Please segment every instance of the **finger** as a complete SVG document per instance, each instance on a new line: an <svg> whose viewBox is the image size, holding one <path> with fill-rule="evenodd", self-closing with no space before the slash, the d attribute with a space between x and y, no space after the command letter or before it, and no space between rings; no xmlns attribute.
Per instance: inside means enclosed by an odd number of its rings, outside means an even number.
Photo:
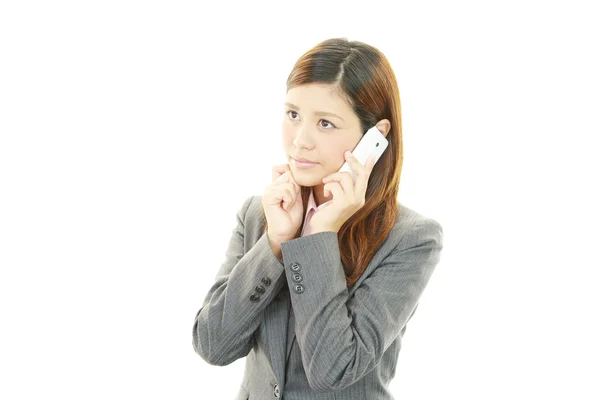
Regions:
<svg viewBox="0 0 600 400"><path fill-rule="evenodd" d="M347 161L355 175L356 175L355 179L356 181L360 180L363 181L368 182L369 177L375 163L375 154L370 154L367 158L364 165L359 162L354 156L350 154L351 155L346 155Z"/></svg>
<svg viewBox="0 0 600 400"><path fill-rule="evenodd" d="M355 190L355 194L357 198L364 198L368 184L369 179L375 163L375 155L370 155L366 162L366 165L361 174L357 175L355 185L354 184Z"/></svg>
<svg viewBox="0 0 600 400"><path fill-rule="evenodd" d="M290 182L291 174L291 172L289 171L285 171L278 177L274 180L273 184L278 185L282 184L283 183Z"/></svg>
<svg viewBox="0 0 600 400"><path fill-rule="evenodd" d="M289 190L290 194L292 194L296 197L296 191L295 187L293 183L289 182L282 181L282 182L271 185L274 189L276 191L286 189L284 190Z"/></svg>
<svg viewBox="0 0 600 400"><path fill-rule="evenodd" d="M289 164L280 164L272 167L272 182L274 181L284 173L287 171L291 171L290 170Z"/></svg>
<svg viewBox="0 0 600 400"><path fill-rule="evenodd" d="M341 172L336 172L327 176L322 179L323 183L325 183L333 181L340 181L345 177L349 177L351 181L352 179L352 175L350 172L345 171Z"/></svg>
<svg viewBox="0 0 600 400"><path fill-rule="evenodd" d="M278 187L273 191L272 195L274 200L274 204L281 204L283 201L283 206L285 207L286 205L291 203L293 199L292 195L289 190L283 187Z"/></svg>
<svg viewBox="0 0 600 400"><path fill-rule="evenodd" d="M364 169L364 166L354 157L350 151L346 151L345 156L344 154L347 163L348 163L351 168L353 172L358 173Z"/></svg>
<svg viewBox="0 0 600 400"><path fill-rule="evenodd" d="M352 176L349 172L344 171L344 172L334 174L329 177L324 178L324 182L327 182L324 187L329 183L333 183L334 182L339 184L342 189L344 193L348 193L355 194L355 185Z"/></svg>
<svg viewBox="0 0 600 400"><path fill-rule="evenodd" d="M296 196L292 183L283 182L278 184L274 183L267 185L265 189L265 195L269 197L269 204L273 205L281 203L284 199L286 193L290 195L292 201ZM286 185L287 187L287 193L286 190Z"/></svg>
<svg viewBox="0 0 600 400"><path fill-rule="evenodd" d="M325 197L329 200L336 198L340 199L344 197L344 192L342 187L338 182L334 181L335 182L329 182L328 184L324 185L324 192L329 195Z"/></svg>
<svg viewBox="0 0 600 400"><path fill-rule="evenodd" d="M293 177L293 175L291 171L289 173L289 182L293 184L295 188L295 191L298 195L301 191L301 186L297 183Z"/></svg>
<svg viewBox="0 0 600 400"><path fill-rule="evenodd" d="M278 193L278 189L276 185L272 184L270 184L265 187L264 196L270 200L269 204L273 204L273 201L276 201L276 194Z"/></svg>
<svg viewBox="0 0 600 400"><path fill-rule="evenodd" d="M349 194L354 194L354 190L355 186L354 181L351 174L347 172L344 172L339 180L337 181L344 193Z"/></svg>
<svg viewBox="0 0 600 400"><path fill-rule="evenodd" d="M291 183L283 183L275 187L279 194L277 197L280 201L284 201L283 208L288 209L294 204L297 199L297 194L295 191L295 186Z"/></svg>
<svg viewBox="0 0 600 400"><path fill-rule="evenodd" d="M283 207L286 211L289 211L296 201L297 200L296 195L292 186L288 186L284 187L286 195L285 197L286 201L284 202Z"/></svg>
<svg viewBox="0 0 600 400"><path fill-rule="evenodd" d="M291 170L288 170L272 183L279 185L284 182L288 182L292 184L294 188L295 193L300 193L301 189L301 187L294 179Z"/></svg>

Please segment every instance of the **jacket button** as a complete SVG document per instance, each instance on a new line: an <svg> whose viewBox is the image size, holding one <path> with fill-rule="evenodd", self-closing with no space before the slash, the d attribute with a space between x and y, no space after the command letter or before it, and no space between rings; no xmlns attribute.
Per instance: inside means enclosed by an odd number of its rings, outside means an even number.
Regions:
<svg viewBox="0 0 600 400"><path fill-rule="evenodd" d="M256 294L252 294L250 297L250 300L253 302L258 302L260 300L260 296L254 295Z"/></svg>
<svg viewBox="0 0 600 400"><path fill-rule="evenodd" d="M273 393L275 398L279 398L280 396L280 390L277 384L276 383L273 389Z"/></svg>
<svg viewBox="0 0 600 400"><path fill-rule="evenodd" d="M263 277L261 281L267 286L268 286L272 283L271 282L270 278L266 277Z"/></svg>
<svg viewBox="0 0 600 400"><path fill-rule="evenodd" d="M292 276L293 276L293 280L297 282L301 282L303 278L302 278L301 274L297 273L293 273Z"/></svg>
<svg viewBox="0 0 600 400"><path fill-rule="evenodd" d="M290 267L293 271L299 271L300 269L300 265L297 263L295 262L291 264Z"/></svg>
<svg viewBox="0 0 600 400"><path fill-rule="evenodd" d="M304 288L303 285L299 284L295 284L294 286L294 290L298 293L302 293L304 292Z"/></svg>
<svg viewBox="0 0 600 400"><path fill-rule="evenodd" d="M261 294L265 293L265 288L261 285L257 285L255 289L257 293Z"/></svg>

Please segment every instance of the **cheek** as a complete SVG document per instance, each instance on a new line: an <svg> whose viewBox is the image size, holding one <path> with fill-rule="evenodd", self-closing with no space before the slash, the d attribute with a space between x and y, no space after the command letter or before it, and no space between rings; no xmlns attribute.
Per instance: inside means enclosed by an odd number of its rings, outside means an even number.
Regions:
<svg viewBox="0 0 600 400"><path fill-rule="evenodd" d="M341 147L339 143L332 143L328 148L328 157L332 162L336 163L344 159L343 153L346 148L342 145Z"/></svg>
<svg viewBox="0 0 600 400"><path fill-rule="evenodd" d="M344 156L345 150L353 148L350 146L339 146L334 147L332 146L328 154L329 166L336 171L343 165L346 160Z"/></svg>
<svg viewBox="0 0 600 400"><path fill-rule="evenodd" d="M294 133L293 128L289 127L289 125L284 122L282 125L282 134L283 142L286 144L290 144L293 142L294 138Z"/></svg>

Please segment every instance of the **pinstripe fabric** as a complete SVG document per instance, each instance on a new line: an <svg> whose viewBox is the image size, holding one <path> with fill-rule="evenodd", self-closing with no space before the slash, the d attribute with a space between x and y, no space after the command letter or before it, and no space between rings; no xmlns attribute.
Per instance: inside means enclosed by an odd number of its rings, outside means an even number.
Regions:
<svg viewBox="0 0 600 400"><path fill-rule="evenodd" d="M416 310L419 299L439 261L442 248L443 232L440 223L399 204L400 214L392 231L381 245L357 283L348 290L340 257L336 232L309 233L281 244L283 260L276 258L263 231L261 196L249 196L237 212L237 223L232 232L225 259L195 318L193 329L193 345L197 354L212 365L227 365L240 358L246 357L244 375L236 399L283 399L287 400L326 399L377 399L394 399L386 387L394 376L402 339L408 322Z"/></svg>

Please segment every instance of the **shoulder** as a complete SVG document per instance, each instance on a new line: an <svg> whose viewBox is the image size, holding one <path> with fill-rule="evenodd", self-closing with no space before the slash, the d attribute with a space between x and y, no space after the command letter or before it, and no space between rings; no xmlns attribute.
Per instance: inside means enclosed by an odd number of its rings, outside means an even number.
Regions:
<svg viewBox="0 0 600 400"><path fill-rule="evenodd" d="M264 214L262 204L262 195L251 195L246 197L242 205L239 209L238 213L244 216L244 219L249 223L256 223L264 218Z"/></svg>
<svg viewBox="0 0 600 400"><path fill-rule="evenodd" d="M418 230L426 232L437 232L441 235L443 232L441 223L437 220L414 210L400 203L399 202L398 207L400 212L395 224L394 229L405 231L409 231Z"/></svg>
<svg viewBox="0 0 600 400"><path fill-rule="evenodd" d="M247 234L254 233L257 238L260 237L266 225L266 220L264 214L262 203L262 195L251 195L246 197L242 204L238 209L237 214L238 222L244 226L244 229Z"/></svg>
<svg viewBox="0 0 600 400"><path fill-rule="evenodd" d="M433 242L433 244L441 249L443 245L443 229L442 225L438 220L421 213L398 202L399 213L395 224L387 239L395 248L407 248Z"/></svg>

